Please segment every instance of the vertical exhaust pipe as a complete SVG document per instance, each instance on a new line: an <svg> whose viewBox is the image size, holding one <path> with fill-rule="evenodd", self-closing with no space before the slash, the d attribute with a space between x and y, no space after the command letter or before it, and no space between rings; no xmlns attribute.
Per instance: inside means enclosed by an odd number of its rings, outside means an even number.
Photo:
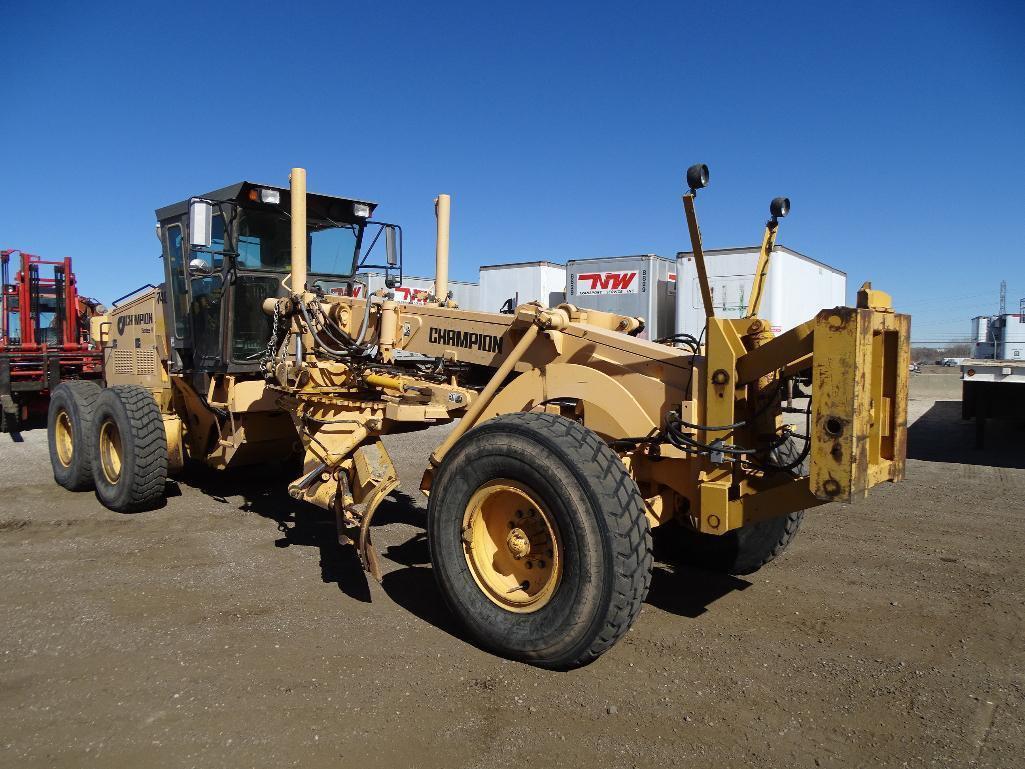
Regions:
<svg viewBox="0 0 1025 769"><path fill-rule="evenodd" d="M434 293L439 302L447 302L448 294L449 241L450 221L450 195L441 193L435 200L435 210L437 222L436 249L436 277Z"/></svg>
<svg viewBox="0 0 1025 769"><path fill-rule="evenodd" d="M307 203L306 170L302 168L292 168L289 176L291 204L291 277L290 283L293 294L300 294L304 292L307 278Z"/></svg>

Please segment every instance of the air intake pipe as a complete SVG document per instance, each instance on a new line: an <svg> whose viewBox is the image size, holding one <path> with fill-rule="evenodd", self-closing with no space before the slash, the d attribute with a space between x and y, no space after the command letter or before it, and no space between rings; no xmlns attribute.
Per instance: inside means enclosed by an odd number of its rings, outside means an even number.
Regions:
<svg viewBox="0 0 1025 769"><path fill-rule="evenodd" d="M434 294L439 302L444 303L448 300L449 244L450 218L450 195L441 193L435 200L435 209L437 224L436 247L436 277Z"/></svg>
<svg viewBox="0 0 1025 769"><path fill-rule="evenodd" d="M292 168L289 176L291 199L291 289L293 294L303 294L307 279L307 199L306 170L302 168Z"/></svg>

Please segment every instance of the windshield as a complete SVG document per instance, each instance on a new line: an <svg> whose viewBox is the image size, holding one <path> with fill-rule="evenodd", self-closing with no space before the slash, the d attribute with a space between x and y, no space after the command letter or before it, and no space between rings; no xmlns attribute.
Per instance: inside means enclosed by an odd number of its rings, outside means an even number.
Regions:
<svg viewBox="0 0 1025 769"><path fill-rule="evenodd" d="M349 276L353 273L354 259L357 253L359 237L359 228L355 225L328 226L309 228L310 234L308 241L308 272L316 274Z"/></svg>
<svg viewBox="0 0 1025 769"><path fill-rule="evenodd" d="M282 212L270 210L243 210L240 217L238 240L238 257L237 264L240 269L263 270L286 272L290 269L291 254L290 250L291 234L289 218ZM310 274L348 276L353 273L354 260L357 253L363 229L362 225L315 222L309 225L309 234L307 242L307 269Z"/></svg>

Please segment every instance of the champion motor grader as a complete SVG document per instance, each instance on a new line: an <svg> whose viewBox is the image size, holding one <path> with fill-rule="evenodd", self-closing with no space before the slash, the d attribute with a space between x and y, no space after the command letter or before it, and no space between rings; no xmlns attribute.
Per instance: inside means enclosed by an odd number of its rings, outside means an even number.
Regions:
<svg viewBox="0 0 1025 769"><path fill-rule="evenodd" d="M435 200L438 229L436 287L428 305L401 305L388 290L355 290L358 268L386 268L391 286L401 281L401 228L371 220L375 203L306 192L306 171L292 168L289 189L243 182L156 211L165 269L164 282L92 321L92 334L104 351L105 386L75 381L56 387L50 408L50 450L55 479L68 489L94 488L102 504L129 513L159 504L166 479L191 461L222 469L303 455L303 472L289 485L289 495L335 513L340 543L355 545L368 572L381 575L369 534L374 511L399 482L381 436L457 422L429 457L421 488L428 496L427 533L433 569L444 599L477 641L501 654L555 669L585 664L612 646L629 628L646 596L652 567L651 528L673 521L689 550L712 568L748 574L777 556L792 540L805 509L825 502L852 500L883 480L902 480L905 463L909 317L894 313L888 296L865 284L854 307L835 307L777 337L757 312L779 219L790 206L784 197L773 201L747 318L716 318L706 276L694 198L709 179L706 166L691 167L683 201L708 322L702 338L682 336L660 343L637 338L644 321L564 304L553 308L528 303L505 315L455 307L447 291L449 198ZM796 429L784 423L784 389L798 378L812 395Z"/></svg>

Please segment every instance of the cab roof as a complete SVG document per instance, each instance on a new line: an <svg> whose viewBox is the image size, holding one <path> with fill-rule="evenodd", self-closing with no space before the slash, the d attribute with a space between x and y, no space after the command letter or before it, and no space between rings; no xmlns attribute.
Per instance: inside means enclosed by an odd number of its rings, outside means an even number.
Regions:
<svg viewBox="0 0 1025 769"><path fill-rule="evenodd" d="M352 222L364 219L355 217L353 207L358 203L368 206L372 215L378 204L371 201L307 192L307 216L311 219L322 219L326 218L336 221ZM252 201L248 196L252 189L266 189L279 191L280 197L280 207L286 211L290 210L290 189L277 186L246 181L243 181L197 196L206 200L226 202L233 201L249 206L258 207L270 205ZM155 210L156 217L159 222L178 219L188 213L190 198Z"/></svg>

